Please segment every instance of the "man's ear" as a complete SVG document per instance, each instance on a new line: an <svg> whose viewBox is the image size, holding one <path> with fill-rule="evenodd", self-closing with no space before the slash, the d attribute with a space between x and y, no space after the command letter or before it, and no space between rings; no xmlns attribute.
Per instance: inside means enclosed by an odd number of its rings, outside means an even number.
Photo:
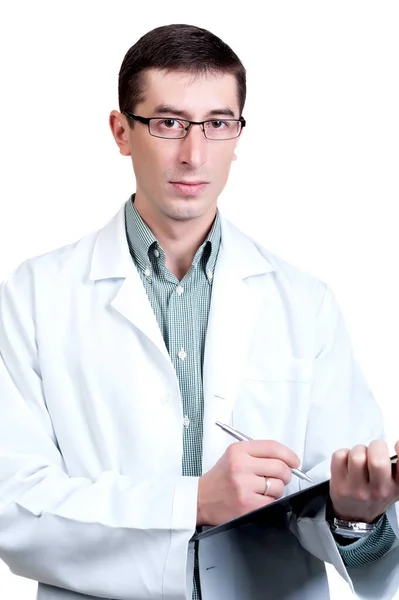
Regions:
<svg viewBox="0 0 399 600"><path fill-rule="evenodd" d="M120 111L113 110L110 115L109 119L109 123L112 134L119 148L120 153L124 156L130 156L131 154L129 142L129 125L126 117L119 112Z"/></svg>
<svg viewBox="0 0 399 600"><path fill-rule="evenodd" d="M232 160L235 161L237 160L237 150L240 139L240 137L239 137L235 140L235 144L233 158Z"/></svg>

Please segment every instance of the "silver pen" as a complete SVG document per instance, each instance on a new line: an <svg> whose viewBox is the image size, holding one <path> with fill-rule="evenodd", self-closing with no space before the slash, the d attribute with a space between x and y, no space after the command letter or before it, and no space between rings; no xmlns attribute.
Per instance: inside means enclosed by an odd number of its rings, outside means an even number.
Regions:
<svg viewBox="0 0 399 600"><path fill-rule="evenodd" d="M231 436L240 441L250 441L253 439L248 436L236 430L228 425L222 423L216 420L216 424L222 429L231 435ZM301 479L306 481L310 483L314 483L314 481L306 474L300 470L295 468L291 468L292 473Z"/></svg>

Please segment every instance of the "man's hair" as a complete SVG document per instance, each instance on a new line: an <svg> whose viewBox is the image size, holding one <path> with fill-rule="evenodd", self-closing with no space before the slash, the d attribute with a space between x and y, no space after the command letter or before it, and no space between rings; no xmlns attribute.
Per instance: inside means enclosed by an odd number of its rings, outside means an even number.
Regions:
<svg viewBox="0 0 399 600"><path fill-rule="evenodd" d="M241 117L246 97L246 71L240 60L230 47L218 37L205 29L194 26L182 24L174 24L155 28L144 35L129 49L124 58L120 69L118 86L119 102L120 111L134 111L137 104L145 100L145 72L150 69L159 69L167 72L182 71L195 75L201 75L211 73L231 74L235 76L237 84L237 98Z"/></svg>

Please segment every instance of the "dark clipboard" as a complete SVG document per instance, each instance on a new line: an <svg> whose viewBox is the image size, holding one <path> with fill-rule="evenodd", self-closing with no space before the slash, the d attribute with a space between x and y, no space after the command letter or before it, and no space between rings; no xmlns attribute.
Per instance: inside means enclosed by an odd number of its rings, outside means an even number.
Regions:
<svg viewBox="0 0 399 600"><path fill-rule="evenodd" d="M260 526L268 526L276 528L285 528L291 515L298 517L306 513L307 516L314 516L325 504L329 494L329 480L325 481L275 501L268 505L231 520L223 524L208 528L197 534L192 538L195 542L219 533L233 529L237 529L248 524L256 524ZM398 456L396 455L390 457L392 468L392 475L396 476Z"/></svg>
<svg viewBox="0 0 399 600"><path fill-rule="evenodd" d="M263 526L271 526L275 528L284 528L290 515L293 514L298 517L305 512L310 516L316 514L325 503L329 493L329 480L323 482L309 487L303 490L282 498L264 507L255 510L217 526L211 527L197 534L192 538L194 541L203 539L231 529L236 529L249 524L257 524Z"/></svg>

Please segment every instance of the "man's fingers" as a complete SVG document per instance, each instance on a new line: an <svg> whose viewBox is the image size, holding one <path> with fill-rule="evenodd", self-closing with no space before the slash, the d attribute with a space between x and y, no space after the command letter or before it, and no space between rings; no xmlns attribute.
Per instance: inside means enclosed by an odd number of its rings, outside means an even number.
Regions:
<svg viewBox="0 0 399 600"><path fill-rule="evenodd" d="M260 495L261 494L253 494L253 496L251 500L251 504L248 508L248 510L246 510L241 514L245 514L247 512L259 509L270 504L276 500L273 497Z"/></svg>
<svg viewBox="0 0 399 600"><path fill-rule="evenodd" d="M349 480L353 488L364 487L369 482L368 463L368 450L366 446L362 445L356 445L350 452L348 458L348 474Z"/></svg>
<svg viewBox="0 0 399 600"><path fill-rule="evenodd" d="M399 486L399 463L395 460L392 462L396 464L392 467L392 464L391 467L391 472L395 473L394 474L394 478L396 482L396 485ZM397 441L395 445L395 453L399 458L399 441Z"/></svg>
<svg viewBox="0 0 399 600"><path fill-rule="evenodd" d="M292 474L291 470L286 463L278 459L269 459L255 458L251 457L252 461L252 469L255 474L262 477L266 477L267 476L282 480L282 482L286 485L290 482L292 478Z"/></svg>
<svg viewBox="0 0 399 600"><path fill-rule="evenodd" d="M331 477L334 481L341 482L347 479L348 473L348 459L350 451L349 449L341 449L334 452L332 457L331 466Z"/></svg>
<svg viewBox="0 0 399 600"><path fill-rule="evenodd" d="M332 459L331 470L331 476L337 481L345 481L349 482L352 488L356 489L364 486L370 483L373 488L379 489L392 477L390 476L391 470L388 449L385 443L381 441L373 441L368 448L362 445L355 446L352 450L344 449L335 452Z"/></svg>
<svg viewBox="0 0 399 600"><path fill-rule="evenodd" d="M256 491L258 494L265 495L265 491L267 491L267 496L272 498L276 500L282 497L284 493L285 486L282 480L271 477L256 477ZM268 479L269 483L267 485L266 480Z"/></svg>
<svg viewBox="0 0 399 600"><path fill-rule="evenodd" d="M250 440L252 441L240 442L240 444L245 444L246 450L250 455L256 458L272 458L281 460L291 468L296 468L300 466L300 459L290 448L274 440Z"/></svg>
<svg viewBox="0 0 399 600"><path fill-rule="evenodd" d="M373 488L384 492L391 484L392 476L391 465L388 448L386 443L380 440L372 442L368 448L367 459L368 474L370 483Z"/></svg>

